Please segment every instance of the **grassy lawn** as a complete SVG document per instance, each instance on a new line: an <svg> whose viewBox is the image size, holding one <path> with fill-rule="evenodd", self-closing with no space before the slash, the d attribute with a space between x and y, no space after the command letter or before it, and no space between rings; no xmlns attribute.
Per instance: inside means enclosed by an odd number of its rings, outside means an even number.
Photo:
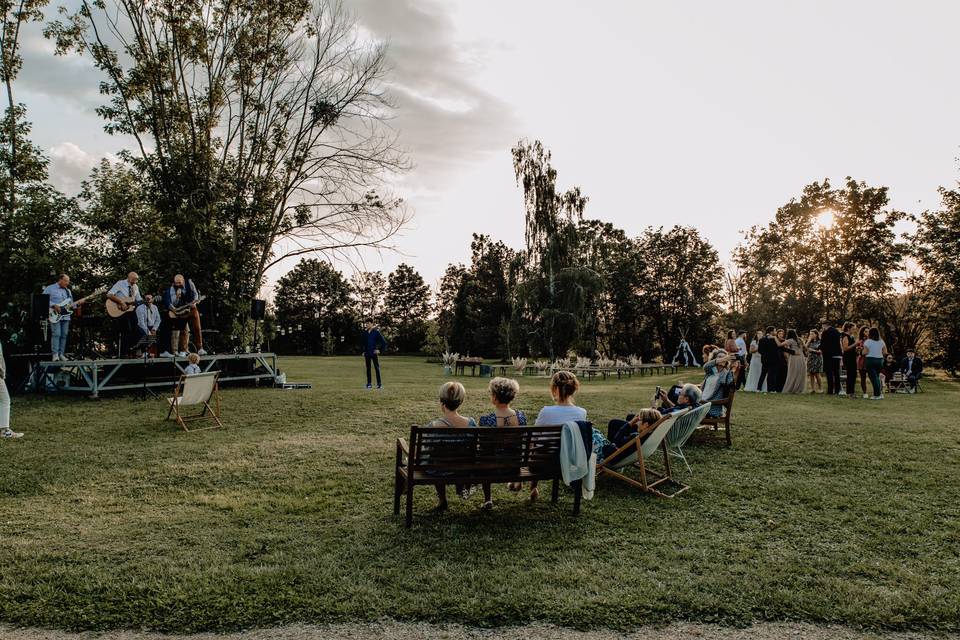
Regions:
<svg viewBox="0 0 960 640"><path fill-rule="evenodd" d="M533 504L496 486L493 512L480 512L480 495L442 515L428 513L436 500L430 488L417 488L413 530L391 514L394 439L434 415L442 368L415 359L385 358L386 389L378 393L361 390L362 358L283 359L290 380L312 381L312 391L228 390L224 393L226 430L185 434L164 423L161 403L123 397L92 401L16 397L13 427L28 433L22 441L0 443L0 623L74 629L147 628L162 630L222 630L294 622L358 621L391 618L495 625L540 620L575 627L628 626L682 619L740 624L763 619L832 622L880 628L960 628L960 384L928 381L923 395L889 397L883 401L737 395L733 449L693 445L686 451L695 473L682 475L694 488L672 501L643 496L605 478L579 518L571 518L569 492L554 506L546 500ZM586 383L579 399L597 425L647 403L655 385L674 382L678 376ZM549 399L545 380L524 377L518 407L533 413ZM486 410L485 380L465 378L470 416Z"/></svg>

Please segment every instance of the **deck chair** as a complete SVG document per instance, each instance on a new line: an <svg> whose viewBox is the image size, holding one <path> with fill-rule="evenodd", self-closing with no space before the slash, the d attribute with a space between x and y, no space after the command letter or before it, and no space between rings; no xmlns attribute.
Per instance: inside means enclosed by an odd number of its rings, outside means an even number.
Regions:
<svg viewBox="0 0 960 640"><path fill-rule="evenodd" d="M218 385L219 372L207 372L198 374L181 376L174 390L174 396L166 399L170 406L166 420L174 419L184 431L193 431L223 427L220 417L220 397ZM211 421L215 423L205 427L190 429L187 423L199 421ZM181 411L186 407L198 407L202 405L203 409L199 414L186 415Z"/></svg>
<svg viewBox="0 0 960 640"><path fill-rule="evenodd" d="M686 490L688 486L671 478L669 459L665 438L677 419L689 413L689 409L665 415L657 422L611 454L597 468L597 476L608 475L660 497L671 498ZM647 468L647 462L658 449L662 449L665 469L665 474L658 474ZM668 481L681 486L678 490L670 494L662 492L658 487ZM639 479L630 478L625 472L632 467L638 471ZM647 477L653 478L652 483Z"/></svg>
<svg viewBox="0 0 960 640"><path fill-rule="evenodd" d="M680 458L684 463L688 471L693 472L682 451L682 447L697 429L711 408L711 403L705 403L689 411L677 419L667 434L665 439L668 455Z"/></svg>

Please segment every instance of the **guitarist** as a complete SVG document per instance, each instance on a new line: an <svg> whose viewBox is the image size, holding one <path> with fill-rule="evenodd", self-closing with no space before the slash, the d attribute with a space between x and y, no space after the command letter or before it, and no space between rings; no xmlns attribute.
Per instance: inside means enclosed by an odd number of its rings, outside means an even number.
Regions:
<svg viewBox="0 0 960 640"><path fill-rule="evenodd" d="M70 277L66 274L60 274L58 280L44 288L42 293L48 295L50 308L59 314L61 310L60 304L73 298L70 288ZM70 322L70 316L65 316L58 323L50 324L52 360L56 361L65 360L64 355L68 338Z"/></svg>
<svg viewBox="0 0 960 640"><path fill-rule="evenodd" d="M191 337L197 350L198 355L202 356L207 354L203 346L201 318L197 304L190 308L186 317L189 327L189 332L181 332L178 348L181 353L187 352L188 343ZM191 291L194 301L200 300L200 294L192 278L186 275L185 280L185 286Z"/></svg>
<svg viewBox="0 0 960 640"><path fill-rule="evenodd" d="M119 337L119 350L122 355L128 355L139 340L139 332L136 313L129 312L142 302L142 298L138 285L139 275L131 271L126 278L115 283L107 293L107 298L117 304L123 313L116 321L116 327Z"/></svg>
<svg viewBox="0 0 960 640"><path fill-rule="evenodd" d="M182 273L174 276L173 285L164 291L162 309L166 313L171 332L170 343L170 352L164 352L160 357L186 356L185 348L179 349L181 343L180 338L181 332L186 332L188 316L169 317L169 312L192 302L196 299L195 289L188 287Z"/></svg>

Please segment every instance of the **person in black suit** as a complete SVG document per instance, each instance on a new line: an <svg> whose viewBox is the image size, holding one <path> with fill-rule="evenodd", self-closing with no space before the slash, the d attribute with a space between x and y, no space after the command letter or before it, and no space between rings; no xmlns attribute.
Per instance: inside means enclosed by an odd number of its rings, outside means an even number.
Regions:
<svg viewBox="0 0 960 640"><path fill-rule="evenodd" d="M780 375L780 370L782 367L782 356L779 343L774 334L775 329L772 325L765 328L765 336L758 341L758 352L761 357L761 372L757 388L763 390L765 381L767 381L768 388L773 392L778 392L776 385Z"/></svg>
<svg viewBox="0 0 960 640"><path fill-rule="evenodd" d="M843 326L843 331L841 337L841 347L843 367L846 373L846 391L841 391L839 395L846 396L853 398L854 394L857 375L857 367L858 347L856 335L854 334L855 326L853 322L846 322Z"/></svg>
<svg viewBox="0 0 960 640"><path fill-rule="evenodd" d="M900 369L906 378L910 394L916 392L917 380L921 377L923 369L923 362L921 358L917 356L914 348L907 349L907 355L901 362Z"/></svg>
<svg viewBox="0 0 960 640"><path fill-rule="evenodd" d="M841 333L830 320L825 319L821 322L822 326L821 341L820 346L825 374L827 379L827 395L839 394L841 390L840 369L842 356L841 341Z"/></svg>

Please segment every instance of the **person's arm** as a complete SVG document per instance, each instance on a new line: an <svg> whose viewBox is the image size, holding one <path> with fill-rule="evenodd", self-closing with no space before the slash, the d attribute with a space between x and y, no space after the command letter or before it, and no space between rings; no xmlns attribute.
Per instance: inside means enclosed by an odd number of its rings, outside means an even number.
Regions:
<svg viewBox="0 0 960 640"><path fill-rule="evenodd" d="M142 306L137 308L135 312L137 319L137 323L140 330L145 333L145 334L149 332L147 321L147 308Z"/></svg>
<svg viewBox="0 0 960 640"><path fill-rule="evenodd" d="M153 320L150 327L151 331L155 332L158 330L161 323L161 318L159 309L154 305Z"/></svg>
<svg viewBox="0 0 960 640"><path fill-rule="evenodd" d="M377 343L379 347L378 351L385 351L387 346L387 342L381 332L377 329Z"/></svg>

